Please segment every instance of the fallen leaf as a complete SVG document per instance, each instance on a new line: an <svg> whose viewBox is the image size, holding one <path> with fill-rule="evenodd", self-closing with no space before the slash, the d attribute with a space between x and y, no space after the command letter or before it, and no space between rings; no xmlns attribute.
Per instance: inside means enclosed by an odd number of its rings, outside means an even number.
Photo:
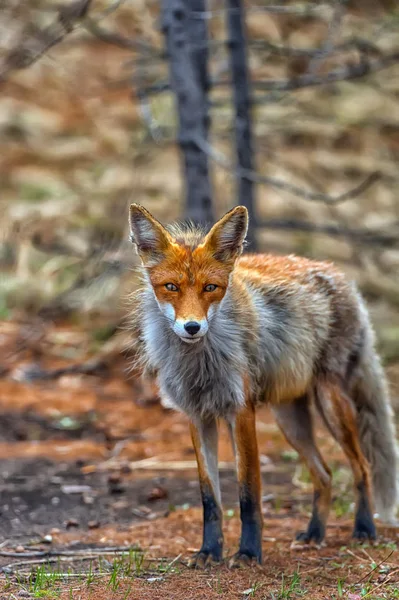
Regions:
<svg viewBox="0 0 399 600"><path fill-rule="evenodd" d="M148 495L147 498L148 501L153 501L161 499L164 499L168 497L168 491L164 488L160 486L153 488Z"/></svg>

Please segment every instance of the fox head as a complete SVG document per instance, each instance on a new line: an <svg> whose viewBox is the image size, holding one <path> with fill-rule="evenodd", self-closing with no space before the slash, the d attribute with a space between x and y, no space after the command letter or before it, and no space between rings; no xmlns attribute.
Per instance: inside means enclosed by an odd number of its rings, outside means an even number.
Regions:
<svg viewBox="0 0 399 600"><path fill-rule="evenodd" d="M238 206L230 211L214 225L206 235L192 229L185 232L172 228L168 230L145 209L137 204L132 204L130 208L130 224L132 237L161 311L176 334L183 341L191 344L199 342L206 334L229 285L229 279L237 259L242 252L248 225L248 215L246 207Z"/></svg>

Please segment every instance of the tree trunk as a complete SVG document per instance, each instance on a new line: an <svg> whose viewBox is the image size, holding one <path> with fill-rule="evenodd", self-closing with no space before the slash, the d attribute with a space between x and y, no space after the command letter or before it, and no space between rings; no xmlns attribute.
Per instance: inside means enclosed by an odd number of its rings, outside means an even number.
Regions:
<svg viewBox="0 0 399 600"><path fill-rule="evenodd" d="M207 41L207 21L192 13L205 12L205 0L163 0L163 29L168 57L171 87L175 95L179 122L178 141L181 151L185 190L185 217L197 223L212 223L214 219L211 189L208 166L208 157L199 147L196 140L207 140L210 122L208 100L209 83L207 65L208 58Z"/></svg>
<svg viewBox="0 0 399 600"><path fill-rule="evenodd" d="M227 14L228 45L230 57L230 67L232 76L235 112L235 129L237 160L237 169L253 170L253 152L251 122L251 101L250 86L247 65L244 11L241 0L226 0ZM238 203L247 207L250 219L250 224L247 239L250 251L257 251L256 232L256 219L253 181L238 173L238 182L237 197Z"/></svg>

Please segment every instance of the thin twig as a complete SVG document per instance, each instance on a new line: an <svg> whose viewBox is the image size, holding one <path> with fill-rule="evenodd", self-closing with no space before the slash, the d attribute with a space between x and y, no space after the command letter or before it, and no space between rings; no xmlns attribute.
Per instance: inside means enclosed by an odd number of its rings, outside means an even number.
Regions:
<svg viewBox="0 0 399 600"><path fill-rule="evenodd" d="M320 48L298 47L275 44L267 40L259 39L249 40L248 43L249 47L259 50L264 50L280 56L291 57L297 57L312 58L318 55L320 52ZM375 44L361 38L354 37L347 40L330 48L329 57L339 53L354 50L361 52L375 54L380 56L381 52ZM225 44L225 42L220 42L220 45Z"/></svg>
<svg viewBox="0 0 399 600"><path fill-rule="evenodd" d="M111 554L124 553L132 551L138 552L142 551L138 546L117 546L115 547L101 547L79 550L51 550L31 552L11 552L1 551L0 556L9 557L16 557L14 558L22 557L26 558L31 557L57 557L62 556L71 557L91 554L93 555Z"/></svg>
<svg viewBox="0 0 399 600"><path fill-rule="evenodd" d="M399 51L397 51L383 56L370 62L366 56L362 55L360 62L356 64L347 64L345 67L336 69L321 75L315 74L306 74L290 79L262 81L254 81L253 85L255 89L271 91L290 91L302 88L318 86L348 80L357 79L387 68L399 62Z"/></svg>
<svg viewBox="0 0 399 600"><path fill-rule="evenodd" d="M363 548L361 548L362 553L365 554L365 555L370 561L372 564L374 561L374 560L367 551Z"/></svg>
<svg viewBox="0 0 399 600"><path fill-rule="evenodd" d="M364 563L364 559L363 559L359 557L355 554L349 549L346 549L345 552L349 554L357 560L362 563Z"/></svg>
<svg viewBox="0 0 399 600"><path fill-rule="evenodd" d="M364 229L353 229L341 224L325 223L327 224L319 224L294 218L280 219L276 218L258 222L258 226L272 230L282 230L324 234L336 238L344 238L353 242L389 248L399 246L399 230L396 235L382 232L383 231L375 231Z"/></svg>
<svg viewBox="0 0 399 600"><path fill-rule="evenodd" d="M157 59L165 59L166 57L164 52L146 43L141 40L133 39L125 37L118 33L107 30L99 25L98 22L88 18L83 25L84 28L97 38L107 43L118 46L122 48L133 50L144 53L150 56L152 60Z"/></svg>
<svg viewBox="0 0 399 600"><path fill-rule="evenodd" d="M48 551L44 551L22 552L12 552L2 551L4 552L0 552L0 556L7 557L22 557L26 558L31 557L36 557L36 558L40 557L49 556Z"/></svg>
<svg viewBox="0 0 399 600"><path fill-rule="evenodd" d="M313 74L317 72L324 59L332 54L334 46L334 39L336 36L340 27L345 11L345 2L342 0L335 0L336 5L334 11L331 21L329 22L327 35L322 46L312 58L309 64L307 71L308 74Z"/></svg>
<svg viewBox="0 0 399 600"><path fill-rule="evenodd" d="M277 189L284 190L308 200L322 202L332 205L338 204L361 195L364 192L380 178L380 173L376 172L371 173L362 183L342 194L336 196L332 196L319 192L314 192L306 190L288 182L274 177L261 175L253 171L233 166L224 154L217 150L209 143L205 140L195 138L194 142L216 162L225 169L229 171L237 177L246 177L257 183L269 185Z"/></svg>
<svg viewBox="0 0 399 600"><path fill-rule="evenodd" d="M395 549L392 549L390 553L383 559L373 568L367 573L359 580L355 583L355 586L359 584L367 578L373 573L385 562L390 558L395 551Z"/></svg>
<svg viewBox="0 0 399 600"><path fill-rule="evenodd" d="M329 9L331 7L327 4L322 4L314 2L315 3L301 4L288 6L276 5L256 5L248 7L248 12L265 12L273 14L293 14L299 16L307 17L319 14L321 17L322 10L325 8ZM209 19L215 16L225 15L227 13L238 12L235 8L226 7L228 8L214 10L200 11L192 11L191 15L195 18L202 19Z"/></svg>
<svg viewBox="0 0 399 600"><path fill-rule="evenodd" d="M394 575L399 572L399 569L396 569L387 575L387 576L383 581L373 588L363 596L361 597L364 598L368 597L371 595L379 588L386 585L392 577Z"/></svg>
<svg viewBox="0 0 399 600"><path fill-rule="evenodd" d="M8 572L18 570L22 567L27 566L31 566L41 564L52 564L62 562L66 562L66 563L83 561L88 560L92 560L98 556L88 555L87 556L63 557L63 556L43 558L39 558L30 560L20 561L14 563L10 563L0 568L1 572Z"/></svg>
<svg viewBox="0 0 399 600"><path fill-rule="evenodd" d="M182 555L182 553L179 554L179 555L174 558L171 562L167 564L166 568L169 569L177 562L179 561Z"/></svg>

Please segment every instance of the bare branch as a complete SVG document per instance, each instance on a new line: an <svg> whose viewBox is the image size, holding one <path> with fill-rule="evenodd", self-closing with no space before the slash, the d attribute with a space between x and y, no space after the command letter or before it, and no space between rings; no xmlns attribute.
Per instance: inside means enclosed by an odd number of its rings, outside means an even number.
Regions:
<svg viewBox="0 0 399 600"><path fill-rule="evenodd" d="M348 64L344 67L320 75L314 74L305 74L295 78L289 79L261 81L253 81L252 85L255 89L272 91L277 92L285 92L308 87L320 86L326 84L357 79L390 67L399 63L399 50L371 61L366 56L362 55L360 62L355 64ZM170 90L170 82L164 80L146 87L145 89L141 90L143 94L148 95L161 93ZM227 79L219 80L214 78L211 82L211 87L222 86L231 86L231 81ZM255 97L254 102L260 103L261 99ZM270 98L266 95L265 101Z"/></svg>
<svg viewBox="0 0 399 600"><path fill-rule="evenodd" d="M325 14L331 12L331 6L327 3L308 2L310 3L285 6L281 5L260 5L248 7L247 12L265 12L273 14L289 14L304 17L318 17L320 18L328 16ZM215 16L225 15L227 13L233 13L237 12L237 9L230 7L222 9L192 12L192 17L200 19L210 19Z"/></svg>
<svg viewBox="0 0 399 600"><path fill-rule="evenodd" d="M314 56L310 62L307 71L308 74L312 74L317 72L323 60L329 56L333 50L334 46L334 40L337 35L345 13L345 2L342 0L335 0L335 7L333 15L330 22L329 22L327 35L322 46Z"/></svg>
<svg viewBox="0 0 399 600"><path fill-rule="evenodd" d="M259 40L249 40L248 45L257 50L264 50L280 56L291 57L298 57L311 58L318 55L321 49L317 48L296 47L281 45L272 43L267 40ZM355 38L351 38L330 48L329 56L331 56L343 52L347 52L353 50L364 53L375 54L379 56L382 54L379 48L375 44L357 37Z"/></svg>
<svg viewBox="0 0 399 600"><path fill-rule="evenodd" d="M7 55L0 71L0 82L5 80L8 73L13 70L23 69L28 67L38 60L51 48L62 41L68 34L72 32L79 23L86 17L91 4L91 0L77 0L70 4L62 6L58 9L57 18L53 23L43 30L30 28L18 46Z"/></svg>
<svg viewBox="0 0 399 600"><path fill-rule="evenodd" d="M299 47L276 44L264 39L250 39L246 41L248 47L258 50L264 50L280 56L295 57L306 57L310 58L320 55L321 48L307 47ZM367 40L357 37L353 37L331 47L329 56L339 53L354 50L365 53L374 54L379 57L383 52L373 43ZM191 44L194 49L207 49L212 50L226 47L227 40L210 40ZM135 44L127 39L126 43Z"/></svg>
<svg viewBox="0 0 399 600"><path fill-rule="evenodd" d="M375 183L381 176L379 172L373 172L360 184L344 193L336 196L332 196L319 192L314 192L306 190L288 182L274 177L261 175L253 171L233 166L224 154L214 148L213 146L203 139L195 138L195 142L201 150L214 160L214 161L237 177L247 178L256 183L269 185L277 189L283 190L310 201L314 201L323 202L330 205L335 205L356 197L360 195Z"/></svg>
<svg viewBox="0 0 399 600"><path fill-rule="evenodd" d="M399 247L399 231L397 235L386 234L380 231L373 231L365 229L355 229L349 228L343 225L333 224L318 224L311 222L298 219L282 219L276 218L262 221L257 226L272 230L278 230L295 231L307 233L318 233L326 235L330 237L348 239L357 243L387 248Z"/></svg>
<svg viewBox="0 0 399 600"><path fill-rule="evenodd" d="M127 49L144 53L148 55L152 58L165 59L166 57L165 52L162 51L140 40L135 39L135 40L125 37L117 33L107 30L102 27L95 21L88 18L84 24L84 28L101 41Z"/></svg>
<svg viewBox="0 0 399 600"><path fill-rule="evenodd" d="M372 61L369 61L367 57L362 56L360 62L356 64L347 64L344 68L337 69L321 75L307 73L298 77L290 79L263 81L254 81L253 85L256 89L274 91L289 91L301 88L317 86L340 81L356 79L387 68L399 62L399 50Z"/></svg>

